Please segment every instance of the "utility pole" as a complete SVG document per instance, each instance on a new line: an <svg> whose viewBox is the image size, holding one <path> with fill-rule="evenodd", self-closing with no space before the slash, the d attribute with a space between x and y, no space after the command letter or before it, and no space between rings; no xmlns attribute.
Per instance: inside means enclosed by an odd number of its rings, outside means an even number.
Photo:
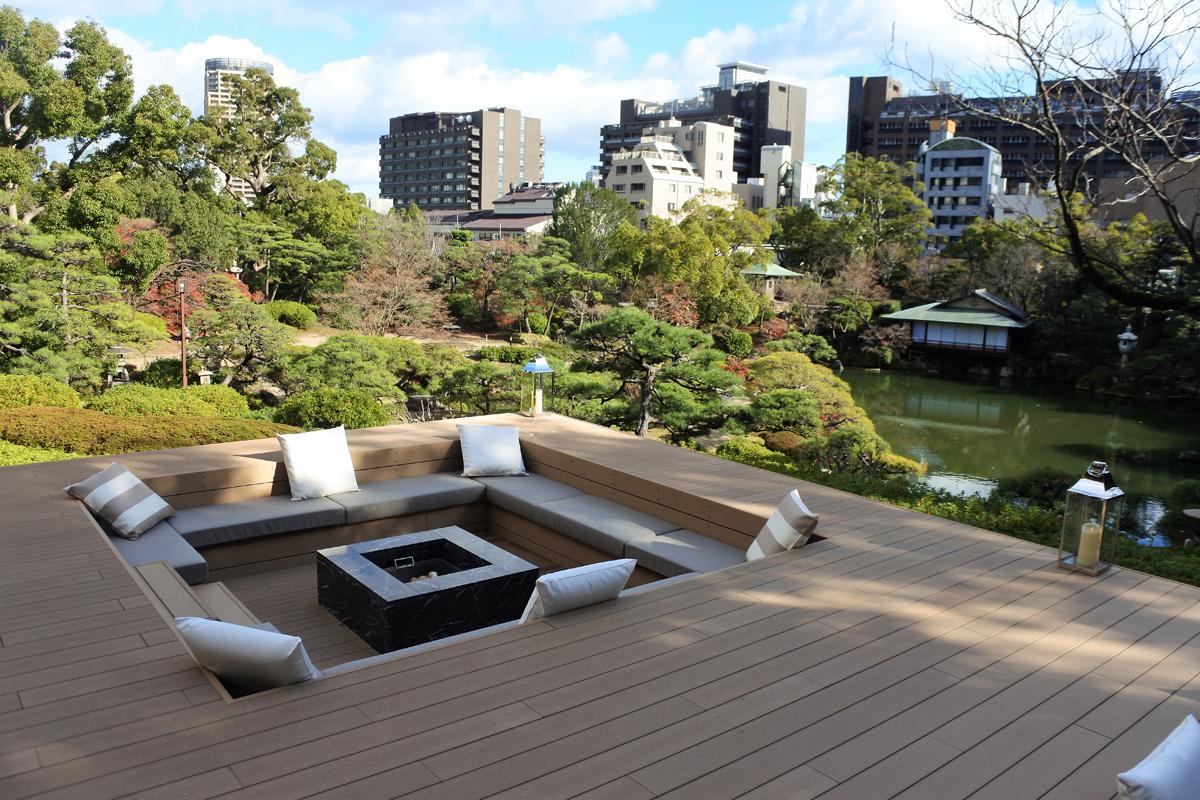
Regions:
<svg viewBox="0 0 1200 800"><path fill-rule="evenodd" d="M186 346L187 333L186 324L186 303L187 279L182 277L177 280L177 290L179 297L180 325L180 345L182 386L185 390L188 386Z"/></svg>

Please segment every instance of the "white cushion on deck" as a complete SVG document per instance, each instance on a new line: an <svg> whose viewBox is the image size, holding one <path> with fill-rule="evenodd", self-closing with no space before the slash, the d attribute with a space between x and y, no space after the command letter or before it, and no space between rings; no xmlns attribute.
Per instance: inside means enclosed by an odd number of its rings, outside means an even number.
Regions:
<svg viewBox="0 0 1200 800"><path fill-rule="evenodd" d="M464 466L462 476L467 477L510 475L525 475L526 471L521 452L518 429L512 426L476 425L458 425L459 436Z"/></svg>
<svg viewBox="0 0 1200 800"><path fill-rule="evenodd" d="M177 617L176 624L179 632L198 663L220 677L250 691L256 691L301 682L321 677L321 673L311 662L300 638L266 630L196 617Z"/></svg>
<svg viewBox="0 0 1200 800"><path fill-rule="evenodd" d="M618 597L636 566L634 559L621 559L595 564L591 564L547 574L538 578L533 593L522 617L522 622L558 614Z"/></svg>
<svg viewBox="0 0 1200 800"><path fill-rule="evenodd" d="M817 524L819 517L807 508L796 489L792 489L771 515L746 553L746 560L751 561L790 550L807 542Z"/></svg>
<svg viewBox="0 0 1200 800"><path fill-rule="evenodd" d="M1144 759L1132 769L1117 776L1118 796L1123 800L1194 800L1200 796L1200 724L1192 715L1188 715L1180 725Z"/></svg>
<svg viewBox="0 0 1200 800"><path fill-rule="evenodd" d="M323 497L332 494L357 491L358 485L343 426L334 428L293 434L277 434L289 481L292 499L299 500Z"/></svg>

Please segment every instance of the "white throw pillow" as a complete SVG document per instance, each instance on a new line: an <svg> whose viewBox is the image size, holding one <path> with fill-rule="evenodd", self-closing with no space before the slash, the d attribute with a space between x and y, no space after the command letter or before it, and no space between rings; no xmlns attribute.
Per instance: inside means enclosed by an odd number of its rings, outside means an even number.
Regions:
<svg viewBox="0 0 1200 800"><path fill-rule="evenodd" d="M817 524L819 517L808 509L802 500L797 490L792 489L769 518L746 553L746 560L751 561L790 550L796 546L806 543Z"/></svg>
<svg viewBox="0 0 1200 800"><path fill-rule="evenodd" d="M115 532L126 539L134 540L162 520L174 514L172 507L131 472L114 462L110 466L82 481L64 488L70 495L80 500L98 517L108 523Z"/></svg>
<svg viewBox="0 0 1200 800"><path fill-rule="evenodd" d="M518 429L514 427L482 425L458 425L464 467L462 475L468 477L527 475L521 452Z"/></svg>
<svg viewBox="0 0 1200 800"><path fill-rule="evenodd" d="M248 690L255 691L301 682L321 677L321 673L311 662L300 638L276 632L197 617L179 617L175 620L179 632L198 663L220 677Z"/></svg>
<svg viewBox="0 0 1200 800"><path fill-rule="evenodd" d="M578 608L616 598L620 594L636 565L636 559L621 559L564 570L538 577L533 593L522 617L522 622L558 614Z"/></svg>
<svg viewBox="0 0 1200 800"><path fill-rule="evenodd" d="M359 490L343 426L334 428L294 434L277 434L288 476L292 499L300 500Z"/></svg>
<svg viewBox="0 0 1200 800"><path fill-rule="evenodd" d="M1180 725L1144 759L1136 767L1117 776L1118 793L1121 800L1194 800L1200 796L1200 724L1192 715L1188 715Z"/></svg>

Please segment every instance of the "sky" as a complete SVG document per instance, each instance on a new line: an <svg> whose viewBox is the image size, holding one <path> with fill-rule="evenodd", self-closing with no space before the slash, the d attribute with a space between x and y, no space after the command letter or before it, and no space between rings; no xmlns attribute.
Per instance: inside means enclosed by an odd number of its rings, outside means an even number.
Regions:
<svg viewBox="0 0 1200 800"><path fill-rule="evenodd" d="M506 105L541 119L546 152L545 180L579 180L598 159L600 126L618 120L620 100L631 97L654 100L696 96L701 85L716 83L718 63L741 59L769 67L769 77L807 87L806 161L831 165L844 151L848 76L892 73L912 88L916 79L886 65L888 49L906 49L938 62L988 50L982 35L954 21L941 0L751 0L747 2L704 0L389 0L35 0L16 2L25 14L66 28L79 17L95 21L131 56L138 93L153 84L168 83L197 114L202 112L203 62L210 57L253 57L274 64L276 81L299 89L301 101L313 111L315 136L338 151L337 178L370 197L378 196L378 137L387 131L389 117L422 110L456 111Z"/></svg>

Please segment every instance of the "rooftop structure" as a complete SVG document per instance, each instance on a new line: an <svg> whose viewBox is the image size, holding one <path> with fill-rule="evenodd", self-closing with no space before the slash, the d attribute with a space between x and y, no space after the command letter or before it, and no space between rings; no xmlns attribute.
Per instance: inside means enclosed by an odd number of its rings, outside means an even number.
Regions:
<svg viewBox="0 0 1200 800"><path fill-rule="evenodd" d="M517 185L542 181L544 162L544 141L540 132L540 119L525 115L517 109L498 107L466 112L417 112L391 118L388 133L380 137L380 197L391 199L398 209L414 204L425 210L455 209L478 210L491 208L495 200Z"/></svg>
<svg viewBox="0 0 1200 800"><path fill-rule="evenodd" d="M636 146L645 130L671 118L683 123L710 122L733 128L735 136L732 169L736 181L742 182L761 173L760 152L764 145L790 145L797 158L803 158L806 111L806 88L768 79L766 67L744 62L731 62L719 65L718 84L702 87L698 96L658 101L627 99L622 101L619 121L601 128L600 169L606 173L616 152Z"/></svg>
<svg viewBox="0 0 1200 800"><path fill-rule="evenodd" d="M82 506L59 489L113 460L101 458L3 468L0 483L0 603L0 795L8 799L221 796L390 798L747 797L1075 798L1112 796L1115 773L1140 761L1200 699L1200 589L1119 567L1095 579L1058 569L1048 548L562 417L503 415L474 421L519 425L530 470L734 543L747 542L784 494L796 486L820 517L819 539L793 551L649 588L636 594L498 632L380 657L320 679L229 701L207 680L181 645L158 594L118 556ZM225 566L210 573L247 612L306 639L320 668L362 655L363 643L327 619L315 602L311 560L271 561L281 543L324 546L286 533L238 557L260 559L252 566ZM118 456L178 508L241 501L284 489L276 442L255 441ZM347 433L363 486L395 476L457 471L461 465L453 420ZM570 553L532 553L536 528L506 528L514 517L492 510L476 531L541 563L570 563Z"/></svg>

